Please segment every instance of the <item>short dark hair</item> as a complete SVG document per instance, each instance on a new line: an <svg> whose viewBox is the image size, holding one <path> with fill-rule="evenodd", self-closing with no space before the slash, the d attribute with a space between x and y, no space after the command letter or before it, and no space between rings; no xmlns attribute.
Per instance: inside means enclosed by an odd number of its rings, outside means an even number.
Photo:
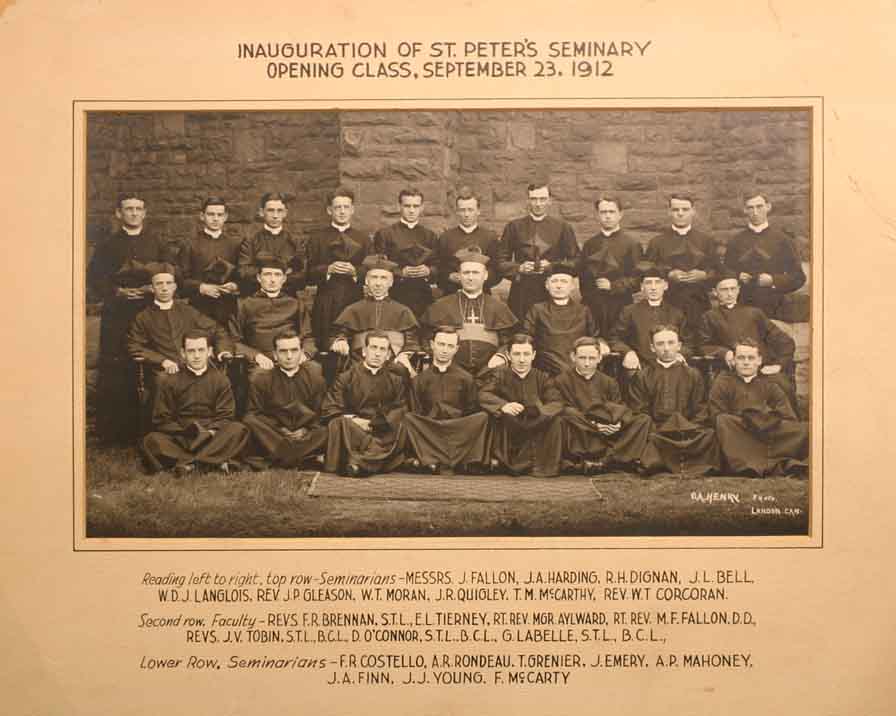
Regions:
<svg viewBox="0 0 896 716"><path fill-rule="evenodd" d="M269 201L281 201L284 205L288 205L290 198L288 194L280 192L267 192L262 195L259 204L259 208L263 209Z"/></svg>
<svg viewBox="0 0 896 716"><path fill-rule="evenodd" d="M355 192L351 189L345 186L341 186L336 189L326 193L326 205L331 206L336 197L341 197L349 198L354 204L355 198Z"/></svg>
<svg viewBox="0 0 896 716"><path fill-rule="evenodd" d="M203 213L209 206L223 206L226 212L227 206L225 200L219 197L212 196L207 198L202 205L202 209Z"/></svg>
<svg viewBox="0 0 896 716"><path fill-rule="evenodd" d="M439 325L433 332L433 340L436 335L440 333L452 335L460 335L456 327L452 325ZM459 343L459 337L458 340Z"/></svg>
<svg viewBox="0 0 896 716"><path fill-rule="evenodd" d="M679 329L675 326L670 324L656 324L650 328L649 333L651 345L653 342L654 337L658 332L669 331L674 332L680 341L680 333Z"/></svg>
<svg viewBox="0 0 896 716"><path fill-rule="evenodd" d="M369 346L371 339L376 338L383 338L387 340L391 345L389 335L386 331L375 329L367 332L364 338L364 345L365 347Z"/></svg>
<svg viewBox="0 0 896 716"><path fill-rule="evenodd" d="M762 198L766 203L770 203L769 195L767 191L759 187L749 187L744 191L742 197L745 204L748 200L758 196Z"/></svg>
<svg viewBox="0 0 896 716"><path fill-rule="evenodd" d="M132 191L133 192L122 192L118 194L117 199L117 206L120 210L124 201L131 199L135 199L141 201L145 203L145 201L141 195L137 193Z"/></svg>
<svg viewBox="0 0 896 716"><path fill-rule="evenodd" d="M595 209L599 209L600 203L605 202L611 203L615 204L619 211L623 211L623 205L619 197L615 195L609 194L603 194L598 196L594 203Z"/></svg>
<svg viewBox="0 0 896 716"><path fill-rule="evenodd" d="M737 347L740 346L756 348L761 357L763 354L763 349L759 342L751 337L740 337L736 339L732 350L736 353Z"/></svg>
<svg viewBox="0 0 896 716"><path fill-rule="evenodd" d="M534 338L528 334L524 333L515 333L511 338L508 345L509 348L515 345L527 344L532 345L534 351Z"/></svg>
<svg viewBox="0 0 896 716"><path fill-rule="evenodd" d="M181 343L183 349L186 347L186 341L188 340L205 339L207 347L210 347L210 341L207 333L199 329L192 329L184 332Z"/></svg>
<svg viewBox="0 0 896 716"><path fill-rule="evenodd" d="M274 334L272 345L276 351L278 341L283 340L290 340L296 338L300 338L294 328L288 326L280 329Z"/></svg>
<svg viewBox="0 0 896 716"><path fill-rule="evenodd" d="M463 186L458 191L455 200L455 207L460 200L467 200L474 199L478 208L480 204L480 198L469 186Z"/></svg>
<svg viewBox="0 0 896 716"><path fill-rule="evenodd" d="M598 340L591 336L585 336L577 339L573 344L572 353L575 354L580 347L593 347L597 349L600 354L600 346Z"/></svg>
<svg viewBox="0 0 896 716"><path fill-rule="evenodd" d="M669 194L668 199L668 203L670 207L673 200L688 201L692 206L696 204L696 200L692 193L684 192L675 192Z"/></svg>
<svg viewBox="0 0 896 716"><path fill-rule="evenodd" d="M527 194L538 189L543 188L547 188L550 196L550 190L549 183L546 179L541 181L541 179L530 182L527 186Z"/></svg>
<svg viewBox="0 0 896 716"><path fill-rule="evenodd" d="M400 205L405 197L419 197L422 203L424 200L424 196L422 192L415 187L408 187L401 190L398 195L398 202Z"/></svg>

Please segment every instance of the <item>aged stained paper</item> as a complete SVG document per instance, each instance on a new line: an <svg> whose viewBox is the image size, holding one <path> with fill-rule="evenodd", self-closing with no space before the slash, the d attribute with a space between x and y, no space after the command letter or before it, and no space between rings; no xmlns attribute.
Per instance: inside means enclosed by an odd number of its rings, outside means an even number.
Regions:
<svg viewBox="0 0 896 716"><path fill-rule="evenodd" d="M495 3L447 9L439 4L335 4L322 8L245 7L82 3L71 7L19 0L0 14L7 108L3 121L3 227L9 249L5 272L6 526L0 601L9 654L2 672L4 699L13 713L288 713L313 709L322 713L494 713L511 708L529 713L578 713L585 704L620 713L751 713L757 709L795 713L886 714L893 695L889 647L896 629L886 597L892 592L890 519L892 454L886 396L891 393L887 279L894 260L893 203L888 194L891 50L887 44L896 12L888 3L860 3L821 12L805 2L778 2L723 11L711 3L614 9L575 4ZM745 538L691 543L673 539L405 539L250 542L235 540L138 540L106 546L134 551L80 551L85 545L76 463L82 458L82 433L72 415L81 400L78 310L81 218L76 211L83 173L77 100L124 111L132 100L147 109L303 108L313 99L315 109L547 107L727 107L808 106L813 108L812 277L824 291L814 293L813 418L823 441L813 452L813 521L808 539ZM243 672L140 671L141 655L191 654L180 633L167 636L138 630L139 614L154 611L141 579L146 572L397 572L491 570L731 570L749 573L756 582L738 601L759 618L751 634L691 630L680 638L690 651L751 651L753 669L587 671L563 686L330 687L306 674ZM580 77L476 79L268 79L263 62L238 60L237 43L369 41L428 43L482 41L635 40L652 44L642 58L616 58L616 75L589 81Z"/></svg>

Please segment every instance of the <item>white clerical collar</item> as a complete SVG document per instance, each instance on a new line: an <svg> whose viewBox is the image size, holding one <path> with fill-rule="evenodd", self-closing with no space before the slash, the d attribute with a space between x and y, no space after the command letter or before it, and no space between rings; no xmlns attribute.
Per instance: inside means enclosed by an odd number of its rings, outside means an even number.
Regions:
<svg viewBox="0 0 896 716"><path fill-rule="evenodd" d="M530 211L529 216L532 220L536 222L540 222L547 218L547 214L544 214L540 216L537 216L533 215Z"/></svg>
<svg viewBox="0 0 896 716"><path fill-rule="evenodd" d="M408 222L403 219L400 219L400 223L407 227L409 229L414 229L419 223L419 221L414 221L416 222L410 223Z"/></svg>
<svg viewBox="0 0 896 716"><path fill-rule="evenodd" d="M201 371L197 371L188 365L186 366L188 371L192 373L198 377L204 375L208 369L208 365L206 363L206 365Z"/></svg>
<svg viewBox="0 0 896 716"><path fill-rule="evenodd" d="M597 371L592 372L589 376L584 373L582 373L576 366L575 371L578 375L587 380L591 380L596 374Z"/></svg>
<svg viewBox="0 0 896 716"><path fill-rule="evenodd" d="M173 307L174 299L164 303L157 300L154 300L155 305L161 310L169 310Z"/></svg>
<svg viewBox="0 0 896 716"><path fill-rule="evenodd" d="M482 296L483 292L481 289L473 295L462 288L461 292L467 299L474 300Z"/></svg>
<svg viewBox="0 0 896 716"><path fill-rule="evenodd" d="M142 224L140 228L135 229L131 229L123 225L121 227L123 232L129 236L137 236L141 234L143 229Z"/></svg>
<svg viewBox="0 0 896 716"><path fill-rule="evenodd" d="M377 297L372 294L370 294L370 296L371 300L378 301L382 301L388 298L388 294L384 295L380 297Z"/></svg>
<svg viewBox="0 0 896 716"><path fill-rule="evenodd" d="M654 307L660 307L662 304L662 299L655 301L648 299L647 303L648 302L649 306Z"/></svg>
<svg viewBox="0 0 896 716"><path fill-rule="evenodd" d="M605 237L609 237L620 231L621 227L617 226L617 227L609 231L605 230L601 227L601 232Z"/></svg>
<svg viewBox="0 0 896 716"><path fill-rule="evenodd" d="M450 362L442 366L437 361L433 361L432 365L435 371L436 369L440 373L446 373L449 368L450 368L451 364Z"/></svg>
<svg viewBox="0 0 896 716"><path fill-rule="evenodd" d="M280 365L279 367L282 373L291 378L291 377L295 376L299 369L299 366L290 371L288 371Z"/></svg>
<svg viewBox="0 0 896 716"><path fill-rule="evenodd" d="M263 293L265 297L273 299L274 298L280 297L281 293L281 291L277 291L276 293L266 291L263 289L260 291Z"/></svg>
<svg viewBox="0 0 896 716"><path fill-rule="evenodd" d="M216 230L218 231L213 231L205 227L203 230L205 234L213 238L217 239L222 235L223 231L222 229Z"/></svg>
<svg viewBox="0 0 896 716"><path fill-rule="evenodd" d="M734 308L737 305L735 301L734 303L730 304L731 305L721 304L723 308L730 310Z"/></svg>
<svg viewBox="0 0 896 716"><path fill-rule="evenodd" d="M365 368L373 374L375 375L381 370L383 366L377 367L375 368L371 366L365 361L363 364Z"/></svg>
<svg viewBox="0 0 896 716"><path fill-rule="evenodd" d="M677 364L680 361L673 359L672 361L666 362L661 360L657 358L657 363L665 368L669 368Z"/></svg>
<svg viewBox="0 0 896 716"><path fill-rule="evenodd" d="M551 300L555 303L553 304L560 306L564 306L568 305L570 301L569 297L561 299L554 298Z"/></svg>
<svg viewBox="0 0 896 716"><path fill-rule="evenodd" d="M478 223L471 227L467 227L459 223L458 228L466 234L471 234L478 229Z"/></svg>
<svg viewBox="0 0 896 716"><path fill-rule="evenodd" d="M748 223L748 228L754 232L758 234L767 229L769 225L768 221L767 221L760 225L756 226L752 224Z"/></svg>
<svg viewBox="0 0 896 716"><path fill-rule="evenodd" d="M672 230L676 233L681 236L685 236L691 231L692 225L688 225L687 227L682 228L672 225Z"/></svg>
<svg viewBox="0 0 896 716"><path fill-rule="evenodd" d="M283 226L275 228L269 226L269 225L265 224L264 229L269 233L276 236L280 234L283 230Z"/></svg>
<svg viewBox="0 0 896 716"><path fill-rule="evenodd" d="M529 367L531 368L527 369L525 373L521 373L512 368L511 369L514 374L521 379L525 379L529 374L533 368Z"/></svg>
<svg viewBox="0 0 896 716"><path fill-rule="evenodd" d="M332 221L330 225L340 233L343 233L351 229L350 223L343 226L338 225Z"/></svg>
<svg viewBox="0 0 896 716"><path fill-rule="evenodd" d="M749 384L751 382L757 377L758 373L750 376L739 376L744 382Z"/></svg>

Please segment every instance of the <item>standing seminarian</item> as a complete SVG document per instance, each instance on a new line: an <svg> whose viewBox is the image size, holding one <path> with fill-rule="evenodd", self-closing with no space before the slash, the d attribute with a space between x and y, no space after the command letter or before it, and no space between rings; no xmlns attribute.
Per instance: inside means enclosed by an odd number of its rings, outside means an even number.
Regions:
<svg viewBox="0 0 896 716"><path fill-rule="evenodd" d="M191 305L223 327L227 327L231 318L236 312L239 291L237 266L242 237L236 232L227 232L225 226L228 216L225 200L209 196L203 204L200 214L201 229L183 243L183 249L179 260L183 278L183 296L189 299Z"/></svg>
<svg viewBox="0 0 896 716"><path fill-rule="evenodd" d="M506 225L501 238L503 265L499 268L512 282L508 304L514 315L523 319L532 305L548 298L544 283L545 274L553 261L576 260L580 252L572 225L547 215L551 198L547 182L534 182L527 186L528 216L513 220Z"/></svg>
<svg viewBox="0 0 896 716"><path fill-rule="evenodd" d="M650 240L646 257L662 269L669 285L667 301L682 310L690 326L697 326L703 313L710 308L708 293L713 284L715 270L718 264L715 243L711 236L694 228L692 224L696 212L694 198L685 194L675 194L669 197L669 211L672 223L670 227Z"/></svg>
<svg viewBox="0 0 896 716"><path fill-rule="evenodd" d="M415 188L401 189L398 197L400 213L399 222L378 231L373 238L373 252L383 254L397 265L395 286L392 293L395 300L409 307L418 321L433 300L431 285L437 282L437 262L436 258L437 238L435 233L419 223L424 208L422 192Z"/></svg>
<svg viewBox="0 0 896 716"><path fill-rule="evenodd" d="M484 291L484 286L488 278L490 258L477 249L467 249L456 253L461 281L461 290L441 298L428 309L422 320L422 332L424 341L431 341L438 327L449 325L457 329L461 341L453 361L476 378L487 369L507 364L506 350L509 339L517 329L518 321L506 304Z"/></svg>
<svg viewBox="0 0 896 716"><path fill-rule="evenodd" d="M735 345L735 372L718 375L712 386L709 401L710 416L715 422L716 433L727 469L734 473L760 477L783 474L804 474L808 466L809 430L807 423L798 421L787 397L779 386L760 373L762 362L761 348L755 340L744 339Z"/></svg>
<svg viewBox="0 0 896 716"><path fill-rule="evenodd" d="M437 474L442 467L459 468L469 471L489 464L488 415L479 408L476 385L472 376L452 361L459 347L459 334L453 326L442 326L436 329L431 345L433 359L431 364L414 378L412 386L412 410L404 415L403 423L409 442L409 451L415 455L417 464L431 474Z"/></svg>
<svg viewBox="0 0 896 716"><path fill-rule="evenodd" d="M243 421L254 439L255 451L263 455L259 463L270 461L275 467L299 467L308 458L325 450L328 430L321 422L321 407L326 388L320 364L307 359L302 350L300 336L291 328L283 328L274 337L274 352L276 367L269 371L260 372L249 388L248 407Z"/></svg>
<svg viewBox="0 0 896 716"><path fill-rule="evenodd" d="M334 321L346 307L363 298L363 281L362 262L369 252L370 242L368 233L352 226L351 222L354 211L354 192L350 189L343 187L327 194L327 213L332 221L329 226L312 236L308 243L308 283L318 286L311 314L313 332L319 351L329 351L332 342L331 333Z"/></svg>
<svg viewBox="0 0 896 716"><path fill-rule="evenodd" d="M532 338L524 334L516 334L511 338L509 352L511 364L499 367L487 374L479 395L480 405L492 416L494 460L512 474L519 475L530 473L542 477L556 476L559 472L563 445L563 428L560 416L563 410L562 398L551 377L533 366L535 352Z"/></svg>
<svg viewBox="0 0 896 716"><path fill-rule="evenodd" d="M136 370L127 350L127 334L133 318L151 302L152 293L146 264L169 259L166 245L145 228L146 210L144 200L134 193L124 193L119 196L115 214L120 224L119 228L96 248L87 270L87 283L93 293L102 299L96 409L96 429L101 440L117 444L132 444L137 435L139 405L136 393Z"/></svg>
<svg viewBox="0 0 896 716"><path fill-rule="evenodd" d="M765 192L750 189L745 196L744 211L748 220L747 228L732 238L728 245L726 256L726 266L736 273L742 285L742 303L762 309L769 318L777 317L782 298L786 294L797 290L805 284L806 277L792 240L782 231L769 226L768 215L772 207Z"/></svg>
<svg viewBox="0 0 896 716"><path fill-rule="evenodd" d="M592 337L582 337L575 341L571 353L572 365L555 378L555 384L565 404L563 416L564 432L564 459L571 462L576 470L581 470L587 475L614 469L641 471L641 460L652 424L648 416L632 412L623 402L617 382L598 370L602 355L598 341Z"/></svg>
<svg viewBox="0 0 896 716"><path fill-rule="evenodd" d="M491 268L485 284L485 291L489 294L491 288L501 281L502 277L499 269L501 258L501 247L496 233L480 226L478 222L481 213L479 196L466 186L459 190L455 201L458 225L445 231L438 240L437 262L439 267L438 284L444 296L455 293L460 289L461 279L457 252L470 249L474 249L489 257Z"/></svg>
<svg viewBox="0 0 896 716"><path fill-rule="evenodd" d="M150 472L155 472L172 466L178 476L186 475L198 467L217 467L226 473L240 466L233 462L240 457L248 442L249 432L243 424L235 420L235 402L228 379L219 371L209 364L210 348L207 337L201 331L190 331L184 334L182 349L185 369L172 374L164 374L160 377L153 407L153 431L146 435L142 442L142 453Z"/></svg>
<svg viewBox="0 0 896 716"><path fill-rule="evenodd" d="M641 255L640 243L627 235L620 225L623 216L621 200L611 195L602 195L594 202L601 225L600 231L584 243L580 258L580 289L583 303L588 306L599 330L600 335L608 337L624 307L632 303L632 294L637 290L638 282L636 267Z"/></svg>
<svg viewBox="0 0 896 716"><path fill-rule="evenodd" d="M413 374L410 359L419 348L418 323L410 309L390 297L396 264L381 255L371 255L364 259L362 267L365 272L366 297L346 307L336 319L330 334L333 339L330 349L340 356L351 356L356 360L362 360L368 331L378 331L383 333L390 339L390 358L406 368L409 374Z"/></svg>
<svg viewBox="0 0 896 716"><path fill-rule="evenodd" d="M596 337L599 333L588 307L571 299L576 268L572 263L556 261L546 272L545 286L549 296L548 300L534 304L529 310L523 322L523 332L533 337L536 351L535 366L552 376L556 376L570 366L570 357L576 340L585 336ZM602 350L605 354L610 351L605 341L601 341Z"/></svg>
<svg viewBox="0 0 896 716"><path fill-rule="evenodd" d="M630 385L629 402L633 410L648 416L653 420L653 427L647 447L642 457L643 469L649 473L665 471L681 475L702 475L717 471L719 467L718 444L710 424L705 398L705 386L703 377L697 369L687 365L682 359L680 339L674 327L659 325L652 328L652 348L656 358L636 373Z"/></svg>
<svg viewBox="0 0 896 716"><path fill-rule="evenodd" d="M238 260L238 268L241 284L241 291L244 296L252 295L257 289L256 284L257 262L259 255L274 256L283 264L287 278L283 291L294 296L305 288L306 278L306 247L303 238L286 230L285 223L288 213L288 198L286 194L270 192L262 195L259 203L258 216L263 220L263 227L253 235L245 239L240 248Z"/></svg>
<svg viewBox="0 0 896 716"><path fill-rule="evenodd" d="M400 428L402 418L408 406L407 377L396 370L389 362L391 347L389 336L384 331L374 330L366 333L362 350L363 358L338 376L327 394L322 406L322 419L328 422L328 444L324 469L353 477L365 477L378 472L387 472L396 468L404 461Z"/></svg>

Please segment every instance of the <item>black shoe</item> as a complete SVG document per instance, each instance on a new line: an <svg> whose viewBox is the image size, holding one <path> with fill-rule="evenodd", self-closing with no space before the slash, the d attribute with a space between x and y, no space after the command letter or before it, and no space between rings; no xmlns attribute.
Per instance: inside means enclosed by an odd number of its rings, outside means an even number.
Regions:
<svg viewBox="0 0 896 716"><path fill-rule="evenodd" d="M400 467L401 471L406 472L417 472L421 469L421 465L420 461L416 458L409 458L402 463Z"/></svg>
<svg viewBox="0 0 896 716"><path fill-rule="evenodd" d="M583 464L583 472L586 477L602 474L609 471L609 466L604 460L594 461L585 460Z"/></svg>
<svg viewBox="0 0 896 716"><path fill-rule="evenodd" d="M176 478L183 478L188 476L194 472L196 468L194 464L190 463L186 463L184 464L176 464L173 470L173 473Z"/></svg>
<svg viewBox="0 0 896 716"><path fill-rule="evenodd" d="M440 467L438 463L431 463L433 464L428 464L423 467L424 472L431 475L435 476L440 474Z"/></svg>
<svg viewBox="0 0 896 716"><path fill-rule="evenodd" d="M369 474L358 465L357 464L349 463L345 469L345 475L352 478L362 478L369 477Z"/></svg>

